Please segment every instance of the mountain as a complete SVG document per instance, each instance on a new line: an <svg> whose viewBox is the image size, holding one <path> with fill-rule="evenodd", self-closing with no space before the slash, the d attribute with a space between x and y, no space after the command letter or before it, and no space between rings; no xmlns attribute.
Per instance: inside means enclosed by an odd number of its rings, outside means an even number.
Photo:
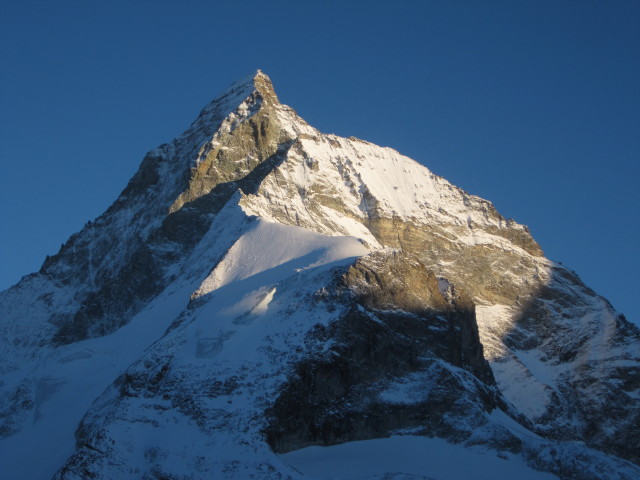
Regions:
<svg viewBox="0 0 640 480"><path fill-rule="evenodd" d="M148 153L128 185L106 212L70 238L39 270L0 294L0 478L117 479L255 478L260 479L354 478L380 479L479 478L532 478L640 479L640 331L566 268L547 259L525 226L501 216L490 202L467 193L394 150L359 140L320 133L279 101L267 76L259 71L212 101L182 135Z"/></svg>

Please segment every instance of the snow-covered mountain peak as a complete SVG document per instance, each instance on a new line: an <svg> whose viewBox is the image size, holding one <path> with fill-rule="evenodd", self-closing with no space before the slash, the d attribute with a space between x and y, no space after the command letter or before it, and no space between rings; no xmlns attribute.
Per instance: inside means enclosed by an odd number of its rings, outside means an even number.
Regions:
<svg viewBox="0 0 640 480"><path fill-rule="evenodd" d="M226 103L230 106L238 105L246 98L253 94L257 93L272 100L278 101L270 77L258 68L255 72L240 79L233 83L224 91L216 96L217 97L204 108L204 111L215 107L221 99L228 99Z"/></svg>
<svg viewBox="0 0 640 480"><path fill-rule="evenodd" d="M361 140L320 133L279 100L267 75L258 70L210 102L184 133L148 153L134 177L107 211L72 237L36 272L0 295L0 473L2 478L80 478L309 478L303 447L360 441L346 450L374 449L371 438L389 444L422 445L405 437L443 437L464 451L499 452L499 461L519 466L518 478L550 478L525 466L566 478L638 479L639 442L640 396L640 332L570 271L546 259L526 227L500 215L489 201L471 195L399 152ZM381 463L380 471L364 478L428 478L436 476L423 461L403 471L397 462Z"/></svg>
<svg viewBox="0 0 640 480"><path fill-rule="evenodd" d="M249 75L233 83L228 90L232 90L237 88L241 88L248 92L255 90L259 91L264 95L270 96L275 94L272 82L269 76L260 69L256 69L256 71Z"/></svg>

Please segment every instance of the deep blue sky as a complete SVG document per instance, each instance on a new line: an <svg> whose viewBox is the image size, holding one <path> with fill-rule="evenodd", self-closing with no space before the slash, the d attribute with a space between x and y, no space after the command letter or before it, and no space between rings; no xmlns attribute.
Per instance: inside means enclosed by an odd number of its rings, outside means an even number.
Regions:
<svg viewBox="0 0 640 480"><path fill-rule="evenodd" d="M281 100L322 131L361 138L398 149L469 192L491 200L504 215L528 225L548 256L569 266L630 319L639 322L640 222L640 1L406 1L402 2L198 1L111 1L107 2L2 0L0 4L0 289L39 268L46 254L54 254L67 237L104 211L126 184L147 151L177 135L192 121L203 106L235 80L260 68L270 75Z"/></svg>

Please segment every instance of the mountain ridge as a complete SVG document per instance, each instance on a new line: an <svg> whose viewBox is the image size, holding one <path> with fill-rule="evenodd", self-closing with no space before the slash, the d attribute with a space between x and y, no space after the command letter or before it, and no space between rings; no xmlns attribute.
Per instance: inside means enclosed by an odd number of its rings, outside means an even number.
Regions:
<svg viewBox="0 0 640 480"><path fill-rule="evenodd" d="M44 363L110 362L108 352L97 355L79 345L108 343L125 329L139 329L142 319L162 318L139 343L127 341L128 354L104 376L106 392L92 391L84 401L85 416L76 433L76 449L56 477L107 476L155 475L152 461L118 425L136 424L126 413L135 405L147 403L139 415L166 433L167 423L144 409L179 412L216 446L227 433L239 436L227 459L204 460L191 474L221 471L242 457L243 442L254 444L275 478L283 472L269 452L384 436L409 429L459 442L475 442L520 454L529 465L564 477L605 478L589 471L594 464L612 478L629 478L636 467L587 447L638 462L638 355L639 332L567 269L546 259L526 228L501 216L489 201L472 196L392 149L320 133L278 100L268 77L259 70L208 104L184 134L148 153L131 181L108 210L67 241L58 254L45 260L41 270L0 295L4 365L2 441L10 441L44 415L39 411L80 381ZM439 395L418 395L413 402L394 404L389 388L416 384ZM535 440L522 438L491 420L492 411L501 411L539 437ZM245 401L245 410L227 407L242 389L250 399L261 397L253 382L274 398ZM164 448L171 461L155 458L162 468L193 461ZM248 360L232 355L233 345L244 351L240 338L257 347ZM239 478L264 468L250 462L233 474ZM567 458L544 455L543 438ZM401 359L402 368L388 369L380 359ZM296 399L297 415L290 423L286 414L292 399ZM463 409L451 398L454 391L465 401ZM381 373L377 378L362 374L367 367ZM263 325L269 317L282 331ZM324 391L313 377L327 378ZM208 373L189 379L197 367ZM406 337L416 342L398 350ZM584 459L570 463L570 451ZM245 373L254 367L264 378ZM287 318L301 329L293 334ZM116 457L125 468L109 466ZM607 404L615 418L601 410ZM215 423L216 414L229 422Z"/></svg>

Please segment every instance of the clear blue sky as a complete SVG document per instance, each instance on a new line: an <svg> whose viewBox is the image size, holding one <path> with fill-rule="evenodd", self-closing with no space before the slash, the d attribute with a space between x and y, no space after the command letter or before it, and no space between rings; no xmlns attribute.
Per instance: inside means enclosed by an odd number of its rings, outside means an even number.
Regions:
<svg viewBox="0 0 640 480"><path fill-rule="evenodd" d="M0 289L39 268L46 254L54 254L67 237L104 211L126 184L147 151L177 135L194 119L201 107L235 80L260 68L270 75L281 99L322 131L361 138L398 149L469 192L491 200L504 215L528 225L548 256L569 266L630 319L639 322L640 215L640 1L403 1L398 2L202 1L111 1L107 2L4 0L0 1Z"/></svg>

